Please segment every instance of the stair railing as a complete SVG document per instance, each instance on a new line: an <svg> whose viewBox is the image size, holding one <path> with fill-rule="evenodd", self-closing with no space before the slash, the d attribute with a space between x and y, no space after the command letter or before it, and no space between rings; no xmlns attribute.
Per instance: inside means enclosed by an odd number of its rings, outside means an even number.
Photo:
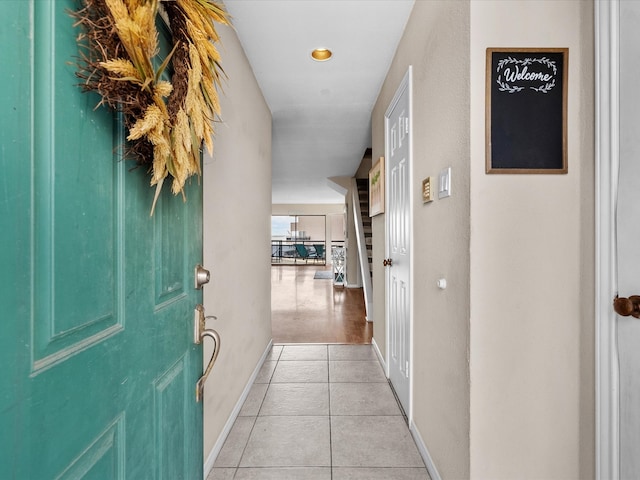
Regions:
<svg viewBox="0 0 640 480"><path fill-rule="evenodd" d="M358 256L363 287L366 313L366 317L367 321L373 321L372 302L372 284L367 252L367 248L364 233L364 229L360 205L359 194L356 179L352 177L351 182L351 189L353 212L354 221L356 232Z"/></svg>

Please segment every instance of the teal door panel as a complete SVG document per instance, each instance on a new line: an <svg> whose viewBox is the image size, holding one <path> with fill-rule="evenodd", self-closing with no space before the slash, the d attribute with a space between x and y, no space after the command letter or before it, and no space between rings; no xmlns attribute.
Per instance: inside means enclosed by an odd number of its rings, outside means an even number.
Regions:
<svg viewBox="0 0 640 480"><path fill-rule="evenodd" d="M2 70L0 105L0 233L0 304L2 311L0 326L0 477L11 479L71 478L102 479L202 479L202 406L195 402L195 385L202 370L202 351L192 340L194 308L203 299L193 285L193 272L202 255L202 193L198 181L186 186L187 203L164 189L152 218L149 214L154 194L145 168L138 168L121 158L125 132L120 118L104 108L93 110L100 98L80 92L72 63L78 52L72 20L66 11L77 7L75 0L1 0L0 15L6 20L0 32L2 65L12 67Z"/></svg>

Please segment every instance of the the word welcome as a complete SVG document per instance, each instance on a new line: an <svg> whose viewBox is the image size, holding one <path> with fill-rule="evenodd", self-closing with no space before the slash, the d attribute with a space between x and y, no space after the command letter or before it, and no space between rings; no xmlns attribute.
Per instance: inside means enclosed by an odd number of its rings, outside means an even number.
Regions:
<svg viewBox="0 0 640 480"><path fill-rule="evenodd" d="M504 71L505 80L508 82L523 81L538 81L549 82L554 76L548 73L538 72L529 72L527 66L523 66L522 72L517 64L512 72L510 68L505 68Z"/></svg>

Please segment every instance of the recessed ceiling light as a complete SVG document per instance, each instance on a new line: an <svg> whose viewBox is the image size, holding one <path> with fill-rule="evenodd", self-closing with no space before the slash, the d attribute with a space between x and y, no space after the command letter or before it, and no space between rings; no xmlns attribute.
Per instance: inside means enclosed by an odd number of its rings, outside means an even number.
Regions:
<svg viewBox="0 0 640 480"><path fill-rule="evenodd" d="M313 50L311 54L312 58L317 61L324 61L328 60L332 57L332 53L329 49L323 48L319 48L314 50Z"/></svg>

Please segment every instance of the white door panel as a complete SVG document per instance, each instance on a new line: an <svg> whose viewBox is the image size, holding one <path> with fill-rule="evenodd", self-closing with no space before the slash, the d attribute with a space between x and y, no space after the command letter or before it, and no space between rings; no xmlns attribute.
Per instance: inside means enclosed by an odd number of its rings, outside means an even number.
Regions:
<svg viewBox="0 0 640 480"><path fill-rule="evenodd" d="M640 114L640 28L640 2L622 1L620 5L620 169L618 190L617 226L618 274L618 293L622 298L640 294ZM640 320L632 317L618 317L619 392L620 424L620 479L640 479Z"/></svg>
<svg viewBox="0 0 640 480"><path fill-rule="evenodd" d="M409 415L410 409L411 322L410 307L411 303L410 270L411 259L410 199L410 85L408 73L401 85L395 98L385 116L385 122L387 145L387 190L388 194L387 219L387 256L391 261L391 265L387 267L387 290L388 294L387 317L389 349L389 377L404 409Z"/></svg>

